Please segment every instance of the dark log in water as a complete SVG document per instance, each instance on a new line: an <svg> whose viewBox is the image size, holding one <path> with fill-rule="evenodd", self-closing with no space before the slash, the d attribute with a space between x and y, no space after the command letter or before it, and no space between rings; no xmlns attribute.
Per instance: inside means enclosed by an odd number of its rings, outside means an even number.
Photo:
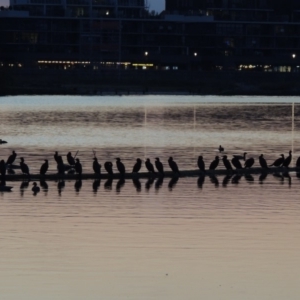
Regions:
<svg viewBox="0 0 300 300"><path fill-rule="evenodd" d="M84 180L89 179L99 179L97 178L106 179L111 178L116 179L123 178L127 179L146 178L152 177L153 178L158 178L163 176L161 174L157 173L141 172L143 173L126 173L122 176L121 174L117 173L110 175L106 173L101 174L100 176L92 173L87 173L79 175L77 174L69 174L67 173L63 175L55 173L51 174L51 173L44 175L36 174L32 174L29 176L21 174L9 174L5 176L5 179L9 181L15 181L27 179L34 180L57 180L61 179L68 180L75 180L80 179ZM203 176L222 175L237 174L241 175L252 174L270 174L275 173L300 172L300 168L273 167L268 169L258 168L231 170L222 169L218 170L208 170L204 172L197 170L186 170L180 171L180 174L169 171L164 172L164 176L169 178L174 177L190 177Z"/></svg>

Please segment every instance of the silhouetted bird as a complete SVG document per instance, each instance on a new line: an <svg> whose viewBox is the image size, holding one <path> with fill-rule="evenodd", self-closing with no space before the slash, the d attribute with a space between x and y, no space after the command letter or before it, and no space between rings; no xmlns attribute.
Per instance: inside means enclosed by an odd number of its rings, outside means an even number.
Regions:
<svg viewBox="0 0 300 300"><path fill-rule="evenodd" d="M296 167L299 168L300 168L300 158L299 156L296 162Z"/></svg>
<svg viewBox="0 0 300 300"><path fill-rule="evenodd" d="M225 154L222 159L224 165L227 170L233 170L233 169L230 162Z"/></svg>
<svg viewBox="0 0 300 300"><path fill-rule="evenodd" d="M205 170L205 164L203 160L203 156L199 156L198 159L197 164L199 169L204 172Z"/></svg>
<svg viewBox="0 0 300 300"><path fill-rule="evenodd" d="M234 156L231 161L233 166L237 169L242 169L243 168L239 160L240 159L235 158Z"/></svg>
<svg viewBox="0 0 300 300"><path fill-rule="evenodd" d="M285 167L289 167L290 164L292 159L292 152L290 149L289 154L285 159L283 162L282 166Z"/></svg>
<svg viewBox="0 0 300 300"><path fill-rule="evenodd" d="M113 175L113 164L110 162L105 162L104 165L104 167L108 174Z"/></svg>
<svg viewBox="0 0 300 300"><path fill-rule="evenodd" d="M59 175L63 175L65 172L65 167L63 163L58 163L57 166L58 173Z"/></svg>
<svg viewBox="0 0 300 300"><path fill-rule="evenodd" d="M69 165L74 166L75 164L75 160L72 156L71 152L68 152L67 156L67 160L69 164Z"/></svg>
<svg viewBox="0 0 300 300"><path fill-rule="evenodd" d="M13 164L13 163L15 160L17 156L16 152L14 151L12 151L12 153L8 158L6 164L9 165Z"/></svg>
<svg viewBox="0 0 300 300"><path fill-rule="evenodd" d="M5 162L6 161L2 160L0 162L0 173L3 178L6 174L6 167Z"/></svg>
<svg viewBox="0 0 300 300"><path fill-rule="evenodd" d="M244 167L247 168L251 168L254 164L255 160L254 162L254 158L250 158L246 160L244 164Z"/></svg>
<svg viewBox="0 0 300 300"><path fill-rule="evenodd" d="M36 193L40 192L40 187L36 185L38 184L35 182L33 182L32 192L33 190L34 194L38 194Z"/></svg>
<svg viewBox="0 0 300 300"><path fill-rule="evenodd" d="M101 173L101 164L99 164L98 160L95 156L93 159L94 160L93 165L93 170L95 174L100 175Z"/></svg>
<svg viewBox="0 0 300 300"><path fill-rule="evenodd" d="M48 170L49 166L47 158L44 163L42 165L40 169L40 173L41 175L45 175Z"/></svg>
<svg viewBox="0 0 300 300"><path fill-rule="evenodd" d="M54 158L57 164L63 163L62 157L58 155L58 154L57 150L54 155Z"/></svg>
<svg viewBox="0 0 300 300"><path fill-rule="evenodd" d="M170 157L168 160L169 165L171 169L174 173L180 174L177 164L173 159L173 157Z"/></svg>
<svg viewBox="0 0 300 300"><path fill-rule="evenodd" d="M218 149L220 153L224 152L225 149L220 145Z"/></svg>
<svg viewBox="0 0 300 300"><path fill-rule="evenodd" d="M6 144L8 142L1 139L0 140L0 144Z"/></svg>
<svg viewBox="0 0 300 300"><path fill-rule="evenodd" d="M243 152L245 153L242 155L233 155L233 157L239 159L240 160L244 160L245 162L246 158L247 152Z"/></svg>
<svg viewBox="0 0 300 300"><path fill-rule="evenodd" d="M284 160L284 156L285 155L281 154L281 157L277 159L273 162L274 163L269 166L272 166L279 167L283 164Z"/></svg>
<svg viewBox="0 0 300 300"><path fill-rule="evenodd" d="M27 175L31 175L29 173L29 168L27 164L25 164L24 159L22 156L20 159L21 160L20 164L22 173Z"/></svg>
<svg viewBox="0 0 300 300"><path fill-rule="evenodd" d="M209 170L215 170L217 167L219 163L219 156L217 156L216 155L215 160L212 161L210 165Z"/></svg>
<svg viewBox="0 0 300 300"><path fill-rule="evenodd" d="M133 168L132 173L138 173L140 170L142 165L142 161L139 157L138 159L137 157L136 162Z"/></svg>
<svg viewBox="0 0 300 300"><path fill-rule="evenodd" d="M145 164L146 167L149 172L155 173L154 167L152 163L151 163L149 158L147 158Z"/></svg>
<svg viewBox="0 0 300 300"><path fill-rule="evenodd" d="M162 173L160 174L164 175L164 169L163 165L158 157L156 157L155 160L156 160L155 162L155 166L159 173Z"/></svg>
<svg viewBox="0 0 300 300"><path fill-rule="evenodd" d="M79 159L77 157L76 159L75 168L75 172L79 174L80 176L82 173L82 166Z"/></svg>
<svg viewBox="0 0 300 300"><path fill-rule="evenodd" d="M124 175L126 171L125 172L125 167L123 163L122 163L120 158L116 158L116 164L117 168L121 175Z"/></svg>
<svg viewBox="0 0 300 300"><path fill-rule="evenodd" d="M263 156L263 155L262 153L259 157L259 163L262 168L267 169L269 168L265 159Z"/></svg>

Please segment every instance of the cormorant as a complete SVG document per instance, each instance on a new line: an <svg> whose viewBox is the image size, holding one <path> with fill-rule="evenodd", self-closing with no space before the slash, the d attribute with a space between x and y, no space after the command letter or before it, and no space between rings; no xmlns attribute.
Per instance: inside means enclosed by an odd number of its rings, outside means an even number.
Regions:
<svg viewBox="0 0 300 300"><path fill-rule="evenodd" d="M233 170L233 169L230 162L225 154L222 159L224 165L227 170Z"/></svg>
<svg viewBox="0 0 300 300"><path fill-rule="evenodd" d="M215 170L217 167L219 163L219 156L217 156L216 155L215 160L212 161L210 165L209 170Z"/></svg>
<svg viewBox="0 0 300 300"><path fill-rule="evenodd" d="M223 153L225 149L220 145L218 149L221 154L222 151Z"/></svg>
<svg viewBox="0 0 300 300"><path fill-rule="evenodd" d="M149 158L147 158L145 164L146 167L149 172L155 173L154 167L152 163L151 163Z"/></svg>
<svg viewBox="0 0 300 300"><path fill-rule="evenodd" d="M299 156L296 162L296 167L299 168L300 168L300 158Z"/></svg>
<svg viewBox="0 0 300 300"><path fill-rule="evenodd" d="M282 166L285 167L287 167L288 168L290 164L292 159L292 154L291 156L292 152L290 149L288 157L287 156L283 162Z"/></svg>
<svg viewBox="0 0 300 300"><path fill-rule="evenodd" d="M254 164L255 160L254 162L254 158L250 158L246 160L244 164L244 167L247 168L251 168Z"/></svg>
<svg viewBox="0 0 300 300"><path fill-rule="evenodd" d="M4 144L8 142L7 141L3 141L5 140L0 139L0 144Z"/></svg>
<svg viewBox="0 0 300 300"><path fill-rule="evenodd" d="M75 172L79 174L80 176L82 173L82 166L79 159L77 157L76 159L75 168Z"/></svg>
<svg viewBox="0 0 300 300"><path fill-rule="evenodd" d="M244 160L245 162L246 158L247 152L243 152L245 153L242 155L233 155L233 157L238 159L239 160Z"/></svg>
<svg viewBox="0 0 300 300"><path fill-rule="evenodd" d="M46 159L44 163L42 165L40 169L40 173L41 175L45 175L49 167L48 160Z"/></svg>
<svg viewBox="0 0 300 300"><path fill-rule="evenodd" d="M33 191L36 195L39 191L40 193L40 187L36 185L38 184L35 182L33 182L32 192Z"/></svg>
<svg viewBox="0 0 300 300"><path fill-rule="evenodd" d="M104 167L108 174L113 175L113 170L112 167L113 169L113 164L110 162L105 162L104 165Z"/></svg>
<svg viewBox="0 0 300 300"><path fill-rule="evenodd" d="M269 168L265 159L263 156L263 155L262 153L259 157L259 163L262 168L267 169Z"/></svg>
<svg viewBox="0 0 300 300"><path fill-rule="evenodd" d="M171 169L174 173L176 173L180 174L177 164L173 159L173 157L170 157L168 160L169 165Z"/></svg>
<svg viewBox="0 0 300 300"><path fill-rule="evenodd" d="M142 161L139 157L138 159L137 157L135 165L133 167L132 173L138 173L140 170L142 165Z"/></svg>
<svg viewBox="0 0 300 300"><path fill-rule="evenodd" d="M69 164L69 165L74 166L75 164L75 160L72 156L71 152L68 152L67 156L67 160Z"/></svg>
<svg viewBox="0 0 300 300"><path fill-rule="evenodd" d="M233 157L231 161L233 165L236 169L242 169L243 168L239 160L240 159L238 159L234 157Z"/></svg>
<svg viewBox="0 0 300 300"><path fill-rule="evenodd" d="M156 157L155 160L155 166L159 173L162 173L160 174L164 175L164 169L163 165L158 157Z"/></svg>
<svg viewBox="0 0 300 300"><path fill-rule="evenodd" d="M203 156L199 156L198 159L197 164L199 169L204 172L205 170L205 164L203 160Z"/></svg>
<svg viewBox="0 0 300 300"><path fill-rule="evenodd" d="M283 164L284 160L284 155L282 154L280 155L281 157L277 159L273 162L274 163L269 166L272 166L279 167Z"/></svg>
<svg viewBox="0 0 300 300"><path fill-rule="evenodd" d="M13 163L15 160L17 156L16 152L14 151L12 151L12 153L8 158L6 164L9 165L13 164Z"/></svg>
<svg viewBox="0 0 300 300"><path fill-rule="evenodd" d="M2 177L3 175L3 178L6 174L6 167L5 162L6 161L2 160L0 162L0 173Z"/></svg>
<svg viewBox="0 0 300 300"><path fill-rule="evenodd" d="M62 157L58 155L58 153L59 152L55 151L54 158L57 164L63 163L62 162Z"/></svg>
<svg viewBox="0 0 300 300"><path fill-rule="evenodd" d="M120 158L116 158L116 164L117 168L121 175L124 175L126 171L125 172L125 167L123 163L122 163Z"/></svg>
<svg viewBox="0 0 300 300"><path fill-rule="evenodd" d="M22 173L27 175L31 175L29 173L29 168L27 164L25 164L24 159L22 156L20 159L21 160L20 164Z"/></svg>
<svg viewBox="0 0 300 300"><path fill-rule="evenodd" d="M93 165L93 170L95 174L100 175L101 173L101 164L99 164L98 160L95 156L93 159L94 160Z"/></svg>

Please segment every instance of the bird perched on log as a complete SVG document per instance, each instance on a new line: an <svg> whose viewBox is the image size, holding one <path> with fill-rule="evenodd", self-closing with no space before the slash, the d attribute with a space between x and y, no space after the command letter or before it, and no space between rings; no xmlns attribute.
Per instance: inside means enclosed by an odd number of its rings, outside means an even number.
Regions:
<svg viewBox="0 0 300 300"><path fill-rule="evenodd" d="M29 170L29 168L27 164L25 164L24 159L22 156L20 159L21 160L20 164L21 170L23 174L30 175Z"/></svg>
<svg viewBox="0 0 300 300"><path fill-rule="evenodd" d="M138 173L140 170L142 165L142 161L139 157L138 159L137 157L135 165L133 167L132 173Z"/></svg>
<svg viewBox="0 0 300 300"><path fill-rule="evenodd" d="M254 164L255 160L254 162L254 158L250 158L246 160L244 164L244 167L247 168L251 168Z"/></svg>
<svg viewBox="0 0 300 300"><path fill-rule="evenodd" d="M224 155L222 159L224 165L227 170L233 170L233 169L230 162L227 157L227 155Z"/></svg>
<svg viewBox="0 0 300 300"><path fill-rule="evenodd" d="M113 175L113 171L112 167L113 169L113 164L110 162L105 162L104 165L105 170L106 170L109 175Z"/></svg>
<svg viewBox="0 0 300 300"><path fill-rule="evenodd" d="M279 167L283 164L284 160L284 155L282 154L280 155L281 157L277 159L273 162L274 163L269 166L272 166Z"/></svg>
<svg viewBox="0 0 300 300"><path fill-rule="evenodd" d="M6 164L9 165L13 164L13 163L15 160L17 156L17 153L14 151L12 151L12 153L8 158Z"/></svg>
<svg viewBox="0 0 300 300"><path fill-rule="evenodd" d="M68 152L67 156L67 160L69 164L69 165L74 166L75 164L75 160L71 153L72 152Z"/></svg>
<svg viewBox="0 0 300 300"><path fill-rule="evenodd" d="M146 167L149 172L154 173L155 173L154 167L149 158L147 158L145 164Z"/></svg>
<svg viewBox="0 0 300 300"><path fill-rule="evenodd" d="M212 161L210 165L209 170L215 170L217 167L219 163L219 156L216 156L214 160Z"/></svg>
<svg viewBox="0 0 300 300"><path fill-rule="evenodd" d="M296 167L299 168L300 168L300 158L299 156L296 162Z"/></svg>
<svg viewBox="0 0 300 300"><path fill-rule="evenodd" d="M48 161L46 158L45 161L42 165L40 169L40 173L41 175L45 175L48 170L49 166Z"/></svg>
<svg viewBox="0 0 300 300"><path fill-rule="evenodd" d="M76 157L75 168L75 172L81 176L82 172L82 166L79 159L77 158Z"/></svg>
<svg viewBox="0 0 300 300"><path fill-rule="evenodd" d="M61 156L59 156L57 150L54 155L54 158L58 166L58 164L63 164L63 161Z"/></svg>
<svg viewBox="0 0 300 300"><path fill-rule="evenodd" d="M197 164L199 169L204 172L205 170L205 164L203 160L203 156L199 156L198 159Z"/></svg>
<svg viewBox="0 0 300 300"><path fill-rule="evenodd" d="M94 160L93 165L93 169L95 174L100 175L101 175L101 164L99 164L98 160L95 156L93 159Z"/></svg>
<svg viewBox="0 0 300 300"><path fill-rule="evenodd" d="M284 160L282 165L283 167L287 167L288 168L291 162L292 158L292 152L290 149L289 154Z"/></svg>
<svg viewBox="0 0 300 300"><path fill-rule="evenodd" d="M231 161L233 165L236 169L242 169L243 168L239 160L240 159L238 159L235 157L233 157Z"/></svg>
<svg viewBox="0 0 300 300"><path fill-rule="evenodd" d="M263 156L263 155L262 153L259 157L259 162L260 166L264 169L268 169L269 168L265 159Z"/></svg>
<svg viewBox="0 0 300 300"><path fill-rule="evenodd" d="M177 163L173 160L173 157L170 157L168 160L169 165L171 169L174 173L180 174Z"/></svg>
<svg viewBox="0 0 300 300"><path fill-rule="evenodd" d="M159 173L163 175L164 175L164 169L163 165L158 157L156 157L155 160L155 166Z"/></svg>
<svg viewBox="0 0 300 300"><path fill-rule="evenodd" d="M121 175L124 175L126 171L125 168L124 164L122 163L120 158L116 158L116 164L117 168Z"/></svg>

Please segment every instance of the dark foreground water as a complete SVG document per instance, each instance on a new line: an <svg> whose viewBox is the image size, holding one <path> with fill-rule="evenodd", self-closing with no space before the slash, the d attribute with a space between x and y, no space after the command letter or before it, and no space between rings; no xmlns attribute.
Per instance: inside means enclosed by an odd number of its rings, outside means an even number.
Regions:
<svg viewBox="0 0 300 300"><path fill-rule="evenodd" d="M7 182L14 187L12 193L0 193L0 291L1 299L162 299L231 299L292 299L298 299L300 292L299 282L300 276L300 199L300 181L296 174L276 174L264 178L258 175L245 178L206 177L204 182L197 178L181 178L176 182L166 177L163 182L143 180L137 181L83 181L47 182L48 187L35 196L31 193L32 182ZM6 97L0 99L1 138L10 142L0 146L0 159L5 159L13 149L27 161L33 173L37 172L44 158L50 159L50 172L56 172L52 154L57 150L63 156L69 151L77 153L86 171L91 172L91 162L94 149L101 163L119 156L130 171L136 158L159 157L164 163L171 154L182 169L195 169L198 155L203 154L207 165L217 153L216 149L221 143L229 156L246 152L255 159L263 152L270 163L282 153L286 154L291 148L296 159L299 153L299 98L153 97Z"/></svg>

